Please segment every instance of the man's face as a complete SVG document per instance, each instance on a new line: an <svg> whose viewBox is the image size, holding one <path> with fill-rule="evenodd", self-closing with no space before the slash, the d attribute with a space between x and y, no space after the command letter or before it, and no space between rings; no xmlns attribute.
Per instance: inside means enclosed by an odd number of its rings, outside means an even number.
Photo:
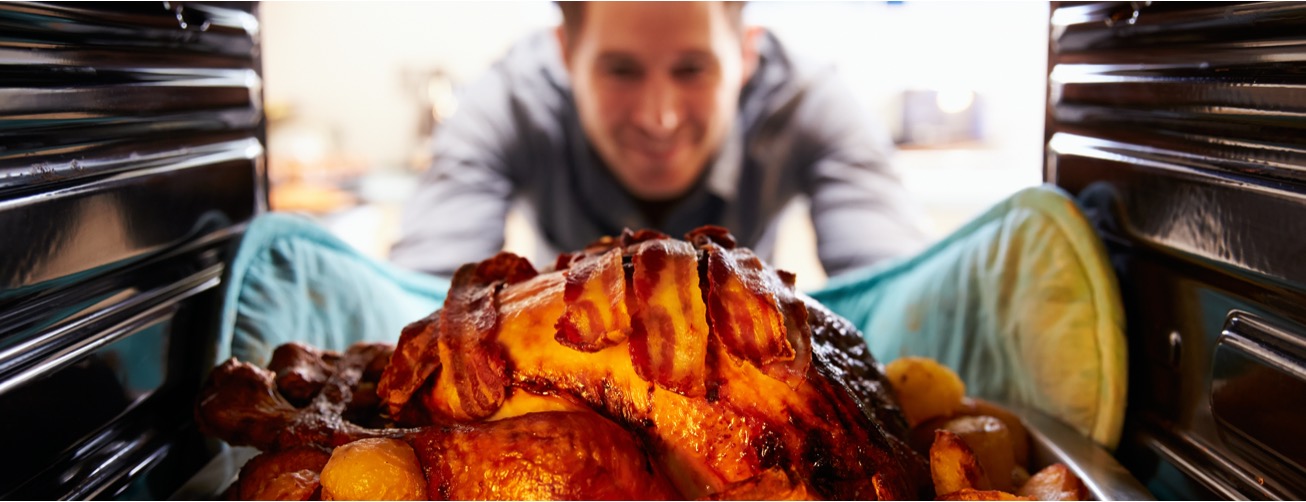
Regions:
<svg viewBox="0 0 1306 502"><path fill-rule="evenodd" d="M620 182L636 197L651 201L674 199L686 193L698 179L729 133L735 118L739 94L745 79L743 46L738 28L731 25L721 2L686 3L676 2L599 2L586 4L583 21L574 40L564 49L581 123L587 136Z"/></svg>

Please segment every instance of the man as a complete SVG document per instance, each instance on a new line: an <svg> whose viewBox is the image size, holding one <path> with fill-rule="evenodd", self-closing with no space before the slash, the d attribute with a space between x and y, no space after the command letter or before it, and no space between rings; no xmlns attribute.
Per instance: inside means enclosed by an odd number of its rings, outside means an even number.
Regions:
<svg viewBox="0 0 1306 502"><path fill-rule="evenodd" d="M722 225L766 260L774 247L777 214L797 195L809 195L821 262L830 275L918 250L926 239L918 224L920 216L887 166L888 144L881 132L871 127L831 68L796 58L767 31L742 26L741 3L560 2L565 22L551 34L541 33L518 44L479 81L468 87L456 114L439 128L434 143L435 160L406 211L402 238L392 251L392 260L403 266L447 276L463 263L484 259L502 248L505 212L518 199L546 245L535 263L549 263L558 251L579 249L600 236L619 234L623 228L656 228L676 236L704 224Z"/></svg>

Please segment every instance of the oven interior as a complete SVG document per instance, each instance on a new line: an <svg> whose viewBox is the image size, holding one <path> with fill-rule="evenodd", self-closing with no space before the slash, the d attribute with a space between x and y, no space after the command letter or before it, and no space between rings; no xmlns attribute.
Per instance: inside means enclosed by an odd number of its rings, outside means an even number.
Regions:
<svg viewBox="0 0 1306 502"><path fill-rule="evenodd" d="M0 496L9 499L124 499L203 498L205 484L195 476L212 468L228 474L241 453L199 435L191 418L192 400L214 357L225 268L248 220L267 209L258 4L236 2L142 2L138 3L0 3L0 383L0 403L10 434L0 435L0 452L9 457L0 473ZM1306 310L1306 88L1306 5L1298 3L1053 2L1050 17L1045 179L1076 195L1107 245L1126 307L1130 381L1125 437L1113 456L1160 499L1302 498L1306 492Z"/></svg>

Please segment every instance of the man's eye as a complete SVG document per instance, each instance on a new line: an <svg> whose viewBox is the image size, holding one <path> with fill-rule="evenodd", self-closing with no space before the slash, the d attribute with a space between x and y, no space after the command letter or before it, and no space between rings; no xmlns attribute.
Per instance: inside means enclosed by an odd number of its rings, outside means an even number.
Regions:
<svg viewBox="0 0 1306 502"><path fill-rule="evenodd" d="M624 79L631 79L638 78L642 73L640 69L634 66L620 65L605 67L605 73L613 77Z"/></svg>
<svg viewBox="0 0 1306 502"><path fill-rule="evenodd" d="M704 74L707 69L702 65L694 64L692 65L685 65L674 67L672 72L674 77L678 79L684 80L696 78Z"/></svg>

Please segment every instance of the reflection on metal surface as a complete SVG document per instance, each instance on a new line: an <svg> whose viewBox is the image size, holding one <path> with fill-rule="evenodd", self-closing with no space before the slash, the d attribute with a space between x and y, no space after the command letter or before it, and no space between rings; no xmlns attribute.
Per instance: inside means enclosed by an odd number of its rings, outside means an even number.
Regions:
<svg viewBox="0 0 1306 502"><path fill-rule="evenodd" d="M42 433L9 435L0 441L0 454L25 461L0 471L0 499L163 498L213 453L194 429L189 411L217 335L217 284L231 245L249 219L266 207L262 91L257 3L221 2L20 3L0 2L0 399L7 425Z"/></svg>
<svg viewBox="0 0 1306 502"><path fill-rule="evenodd" d="M261 453L258 449L246 446L231 447L224 443L220 452L207 464L170 496L168 500L201 500L214 499L215 495L223 493L235 480L241 468L247 461Z"/></svg>
<svg viewBox="0 0 1306 502"><path fill-rule="evenodd" d="M176 165L133 171L58 190L0 201L0 235L24 236L0 248L0 297L6 296L7 290L36 285L112 263L126 261L226 227L252 217L256 205L253 196L256 181L248 168L250 162L244 151L233 151L198 160L199 166Z"/></svg>
<svg viewBox="0 0 1306 502"><path fill-rule="evenodd" d="M1171 331L1169 335L1170 353L1169 364L1177 369L1182 361L1182 335L1177 331Z"/></svg>
<svg viewBox="0 0 1306 502"><path fill-rule="evenodd" d="M1196 479L1202 488L1209 489L1221 499L1230 500L1247 500L1249 494L1239 490L1240 486L1236 481L1225 478L1226 473L1237 471L1218 454L1198 445L1190 443L1178 448L1159 439L1154 435L1141 434L1134 439L1156 452L1185 476ZM1203 500L1212 498L1203 496L1204 492L1192 492L1193 488L1178 486L1166 486L1173 490L1184 490L1177 492L1165 491L1162 498L1177 500ZM1269 493L1257 492L1257 498L1269 498ZM1162 486L1176 480L1161 478ZM1242 487L1248 486L1244 483Z"/></svg>
<svg viewBox="0 0 1306 502"><path fill-rule="evenodd" d="M1126 312L1130 365L1129 407L1120 459L1161 498L1300 498L1306 495L1306 478L1295 443L1306 443L1306 429L1269 423L1287 416L1302 420L1294 402L1306 402L1292 382L1303 372L1304 353L1286 349L1306 342L1306 209L1306 19L1306 3L1099 2L1055 4L1051 19L1046 179L1077 195L1106 244L1119 279Z"/></svg>
<svg viewBox="0 0 1306 502"><path fill-rule="evenodd" d="M43 160L38 162L40 169L35 169L31 158L18 153L7 155L0 151L0 194L20 194L34 185L114 173L135 169L148 169L167 166L192 166L215 161L247 160L251 162L258 158L262 148L258 141L241 132L203 136L192 142L179 143L176 137L133 142L125 145L112 140L87 142L58 149L63 160Z"/></svg>
<svg viewBox="0 0 1306 502"><path fill-rule="evenodd" d="M141 330L143 326L153 325L173 313L180 303L192 296L217 286L223 269L221 265L214 265L190 277L165 287L134 298L132 302L124 302L120 312L131 316L121 320L107 316L108 322L117 321L107 326L76 324L32 339L33 343L24 343L0 353L0 395L77 362L90 353ZM130 309L144 304L143 310L134 312ZM88 331L93 334L88 335L79 331Z"/></svg>
<svg viewBox="0 0 1306 502"><path fill-rule="evenodd" d="M1306 362L1301 357L1304 348L1299 340L1248 313L1237 312L1233 314L1216 348L1213 363L1213 378L1210 397L1213 415L1222 428L1240 436L1271 456L1292 463L1297 474L1306 473L1306 435L1283 434L1306 423ZM1278 465L1268 464L1261 467L1274 471Z"/></svg>
<svg viewBox="0 0 1306 502"><path fill-rule="evenodd" d="M1306 115L1306 82L1300 69L1306 62L1306 31L1302 30L1306 4L1288 2L1229 5L1199 5L1157 1L1142 10L1137 22L1129 26L1107 23L1113 12L1126 8L1124 3L1104 3L1056 8L1053 17L1054 60L1049 73L1049 110L1060 132L1069 132L1191 154L1191 161L1235 173L1306 181L1306 150L1300 140L1302 120Z"/></svg>
<svg viewBox="0 0 1306 502"><path fill-rule="evenodd" d="M107 497L135 485L138 470L168 470L176 480L161 479L153 481L140 498L159 499L206 460L202 439L187 423L198 377L194 373L209 357L202 351L213 342L204 333L213 328L206 312L219 296L217 286L224 267L210 248L184 252L157 263L147 263L86 282L89 293L50 304L74 306L94 303L66 322L30 325L33 314L20 306L4 318L20 328L2 335L30 342L7 346L0 369L0 408L6 409L6 425L23 430L40 430L41 434L9 435L0 438L0 452L22 451L29 462L0 471L0 484L9 499L47 499L51 493L62 493L68 498ZM123 296L128 297L105 307L106 302ZM175 456L171 464L159 464L168 456ZM75 475L73 480L60 480L66 474Z"/></svg>
<svg viewBox="0 0 1306 502"><path fill-rule="evenodd" d="M1230 326L1246 325L1246 319L1274 319L1279 336L1268 336L1264 330L1239 329L1247 339L1272 346L1284 346L1286 340L1302 340L1306 324L1299 312L1306 303L1306 295L1277 281L1251 280L1257 276L1232 266L1212 266L1208 261L1188 259L1168 248L1111 234L1107 241L1121 284L1122 299L1127 307L1131 382L1126 435L1119 458L1160 498L1196 499L1217 498L1292 498L1306 488L1297 480L1306 480L1306 471L1290 466L1284 458L1230 434L1220 422L1220 408L1212 391L1219 379L1220 343ZM1282 413L1291 413L1296 405L1286 403L1282 389L1258 388L1255 395L1244 396L1247 401L1262 401ZM1299 439L1300 426L1274 429L1273 434L1286 444ZM1086 190L1098 202L1112 200L1100 190ZM1226 321L1229 312L1242 321Z"/></svg>
<svg viewBox="0 0 1306 502"><path fill-rule="evenodd" d="M7 3L0 7L0 29L11 35L5 39L12 44L26 44L51 48L70 47L135 47L145 49L210 53L244 58L256 50L259 24L255 16L246 11L185 2L137 2L111 9L84 3L34 3Z"/></svg>
<svg viewBox="0 0 1306 502"><path fill-rule="evenodd" d="M1082 187L1092 184L1115 193L1121 220L1121 229L1129 239L1196 255L1218 263L1259 273L1280 280L1306 283L1306 262L1297 259L1306 252L1306 218L1286 218L1292 214L1306 214L1306 195L1279 183L1255 183L1243 176L1234 176L1193 154L1062 133L1054 135L1048 146L1049 165L1056 168L1056 182L1065 186Z"/></svg>
<svg viewBox="0 0 1306 502"><path fill-rule="evenodd" d="M1162 49L1172 46L1192 47L1206 44L1237 43L1248 44L1260 39L1274 39L1302 35L1300 28L1306 6L1299 2L1214 2L1206 5L1175 2L1127 2L1096 2L1083 5L1064 6L1056 9L1051 16L1052 35L1055 49L1061 53L1108 51L1112 49L1136 49L1142 47ZM1132 22L1117 22L1123 18L1132 18ZM1129 58L1128 53L1115 56Z"/></svg>
<svg viewBox="0 0 1306 502"><path fill-rule="evenodd" d="M1032 459L1031 465L1048 465L1058 462L1064 463L1083 481L1093 500L1105 501L1120 500L1155 500L1151 493L1107 451L1079 432L1056 419L1034 409L1014 407L1010 410L1019 416L1025 423L1030 434Z"/></svg>
<svg viewBox="0 0 1306 502"><path fill-rule="evenodd" d="M24 452L29 461L0 471L0 485L15 487L59 453L67 443L93 431L105 421L127 411L161 386L165 378L170 319L164 311L125 326L117 337L100 338L104 343L79 348L75 358L41 373L29 372L24 375L39 375L41 379L17 378L5 382L22 383L22 387L8 386L0 391L0 405L4 405L7 426L20 430L38 432L31 434L9 434L0 439L0 449L9 452ZM61 403L55 406L42 397L57 394ZM89 474L79 467L69 484ZM120 444L105 453L119 454Z"/></svg>
<svg viewBox="0 0 1306 502"><path fill-rule="evenodd" d="M76 3L0 3L0 234L17 237L0 246L0 297L12 296L12 290L69 276L115 262L125 262L213 230L245 221L263 206L255 188L263 175L261 81L257 63L258 21L251 11L189 3L150 2L107 5Z"/></svg>
<svg viewBox="0 0 1306 502"><path fill-rule="evenodd" d="M4 309L0 311L0 360L17 360L4 354L41 352L43 347L58 345L57 340L71 340L78 337L72 334L117 315L167 298L166 292L176 283L221 262L220 252L213 249L203 249L196 254L195 249L180 249L138 265L102 275L90 272L97 277L77 283L75 287L62 287L37 297L4 303ZM195 243L202 247L209 243Z"/></svg>
<svg viewBox="0 0 1306 502"><path fill-rule="evenodd" d="M18 184L48 183L98 173L94 163L120 157L119 164L161 149L160 142L183 154L191 147L243 138L257 139L262 118L261 81L256 62L257 20L249 12L181 3L169 6L165 2L124 4L114 8L81 4L0 4L0 120L0 191ZM181 28L178 17L193 19Z"/></svg>

